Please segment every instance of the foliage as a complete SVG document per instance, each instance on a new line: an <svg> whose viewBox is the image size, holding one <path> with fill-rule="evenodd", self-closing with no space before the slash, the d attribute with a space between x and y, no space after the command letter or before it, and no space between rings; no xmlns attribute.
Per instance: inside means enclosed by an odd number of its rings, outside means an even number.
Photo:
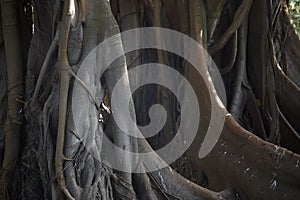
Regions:
<svg viewBox="0 0 300 200"><path fill-rule="evenodd" d="M294 25L297 32L300 37L300 0L291 0L289 4L289 12Z"/></svg>

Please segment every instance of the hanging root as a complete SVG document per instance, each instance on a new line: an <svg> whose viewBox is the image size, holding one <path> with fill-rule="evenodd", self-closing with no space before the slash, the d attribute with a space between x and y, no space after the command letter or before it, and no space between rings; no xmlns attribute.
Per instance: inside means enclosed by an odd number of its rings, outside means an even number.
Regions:
<svg viewBox="0 0 300 200"><path fill-rule="evenodd" d="M63 152L64 146L64 142L66 123L66 117L68 94L69 88L71 75L70 71L73 71L69 64L67 57L68 38L71 22L72 13L71 12L71 1L75 0L66 0L64 7L64 12L62 24L61 35L59 46L59 50L58 61L60 68L60 83L59 106L59 117L58 128L56 149L55 158L55 168L57 176L57 181L60 188L65 195L69 199L74 199L66 187L65 180L63 173L63 164L64 160L67 160ZM74 6L74 1L73 4Z"/></svg>
<svg viewBox="0 0 300 200"><path fill-rule="evenodd" d="M32 100L34 103L37 100L40 88L41 88L42 82L44 79L44 77L48 68L50 59L52 56L57 46L58 42L60 29L58 25L55 36L48 50L46 57L44 61L41 69L39 75L36 85L33 95Z"/></svg>

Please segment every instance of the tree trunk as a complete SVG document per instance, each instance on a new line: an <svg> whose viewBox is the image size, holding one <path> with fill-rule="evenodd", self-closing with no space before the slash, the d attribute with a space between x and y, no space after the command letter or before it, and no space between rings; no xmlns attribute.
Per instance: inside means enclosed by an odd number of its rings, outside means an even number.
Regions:
<svg viewBox="0 0 300 200"><path fill-rule="evenodd" d="M69 0L29 1L1 0L0 49L0 164L1 185L0 199L296 199L300 196L300 147L299 120L300 76L299 55L300 43L288 16L286 2L278 0L227 0L191 0L187 1L159 0L88 0ZM143 65L150 63L165 64L186 78L194 92L199 105L199 121L190 113L188 123L195 121L199 124L195 138L187 150L170 165L158 154L159 150L175 139L181 144L166 154L172 157L185 142L191 133L184 133L184 137L176 135L185 117L181 100L167 87L155 84L144 85L135 91L132 87L151 77L151 71L156 69L154 65L141 75L134 71ZM193 39L203 48L193 53L193 59L201 63L201 76L190 60L163 49L173 37L166 38L162 30L175 30ZM151 115L155 104L163 105L167 117L163 127L155 136L138 138L130 135L157 121L163 121L163 115ZM130 44L122 32L143 27L161 27L166 29L156 29L153 35L141 39L136 31ZM210 55L218 68L225 87L226 98L215 85ZM210 120L214 114L225 120L220 137L213 141L206 137L209 131L215 132L219 123ZM154 152L150 163L158 163L167 167L149 170L147 163L142 162L135 165L136 161L144 159L144 152ZM129 46L144 46L153 37L156 48L137 49L124 54ZM160 71L154 79L162 81L176 79L169 74ZM173 40L172 44L180 46L187 54L191 44ZM114 107L115 98L126 102L128 93L130 99L122 106ZM97 49L98 45L104 44L112 37L105 52ZM122 150L118 151L107 148L109 142ZM120 55L113 63L107 63L114 54ZM115 88L120 85L124 88L116 94ZM133 129L132 122L143 128ZM127 105L129 115L122 111ZM188 95L188 89L184 88L183 94ZM211 143L215 143L214 147L206 147ZM132 156L126 152L139 153ZM183 89L182 83L177 89Z"/></svg>

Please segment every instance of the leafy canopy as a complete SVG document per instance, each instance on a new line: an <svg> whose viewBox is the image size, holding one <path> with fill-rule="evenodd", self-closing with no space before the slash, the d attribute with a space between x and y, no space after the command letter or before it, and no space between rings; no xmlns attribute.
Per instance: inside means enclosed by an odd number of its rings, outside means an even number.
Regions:
<svg viewBox="0 0 300 200"><path fill-rule="evenodd" d="M289 12L294 25L297 32L300 37L300 0L290 0L289 5Z"/></svg>

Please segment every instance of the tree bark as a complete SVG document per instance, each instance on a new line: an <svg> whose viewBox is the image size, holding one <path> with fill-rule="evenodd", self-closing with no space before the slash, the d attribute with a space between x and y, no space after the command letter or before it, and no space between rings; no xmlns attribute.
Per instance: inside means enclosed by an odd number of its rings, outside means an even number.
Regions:
<svg viewBox="0 0 300 200"><path fill-rule="evenodd" d="M198 199L295 199L299 196L300 138L299 114L300 82L299 53L300 43L286 12L286 3L279 0L270 1L262 0L215 0L211 1L201 0L142 0L96 0L57 0L25 2L34 7L34 34L32 40L27 41L28 35L23 30L26 25L18 13L24 11L24 6L14 0L1 0L0 56L0 103L0 160L1 188L0 199ZM130 81L128 71L148 62L166 64L185 76L196 93L201 113L196 139L184 155L167 168L145 173L131 173L133 158L117 153L105 154L102 137L106 136L116 145L128 151L147 152L160 148L171 141L181 122L181 106L168 89L158 86L144 86L135 93L129 107L134 122L142 126L149 122L148 109L154 104L161 104L166 108L168 115L167 123L157 136L145 139L131 137L118 127L114 117L120 111L110 107L110 99L115 86L121 77L125 74L122 84L130 93ZM99 44L111 36L126 30L148 26L161 27L172 29L188 35L204 47L202 52L193 52L203 65L201 69L207 76L201 77L193 66L181 57L156 49L140 49L121 56L102 74L105 61L111 51L93 56L92 73L81 69L81 64ZM214 122L210 122L213 107L225 120L221 136L216 145L206 157L199 158L200 149L208 130L214 126ZM221 105L218 94L210 80L208 61L205 51L209 52L218 66L225 85L228 105ZM119 171L105 164L103 157L113 157L127 172ZM118 38L108 47L123 53L124 38ZM111 109L107 123L99 114L104 114L101 102ZM155 37L158 43L163 43L161 33L157 31ZM23 131L21 124L25 110L26 124ZM82 95L76 99L72 98L77 89ZM157 154L152 162L163 161ZM30 47L27 56L26 40ZM147 77L136 77L136 82ZM160 79L170 78L160 74ZM123 120L128 129L130 124ZM146 165L139 166L146 171ZM25 92L25 100L21 99Z"/></svg>

